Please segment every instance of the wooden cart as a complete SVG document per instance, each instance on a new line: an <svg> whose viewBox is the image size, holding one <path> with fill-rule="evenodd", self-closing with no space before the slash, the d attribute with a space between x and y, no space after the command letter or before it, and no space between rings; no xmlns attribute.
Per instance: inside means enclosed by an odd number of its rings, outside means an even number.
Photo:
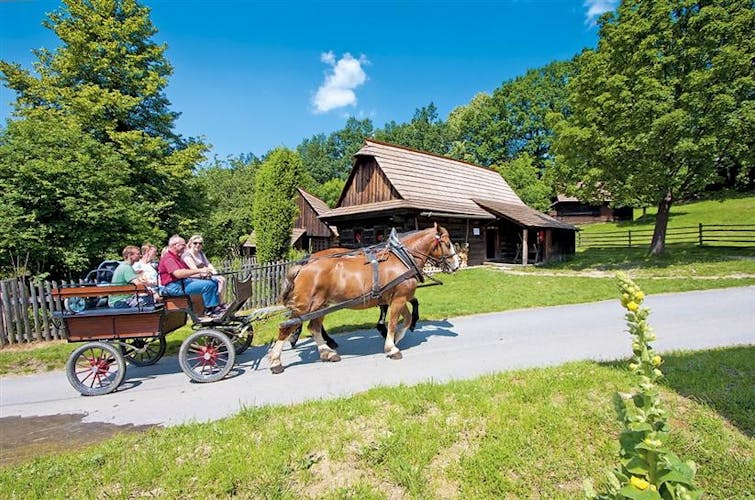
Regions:
<svg viewBox="0 0 755 500"><path fill-rule="evenodd" d="M83 299L118 294L149 294L144 285L82 286L56 289L52 294L66 305L63 310L53 314L53 319L66 325L68 342L85 342L72 352L66 364L66 373L70 384L83 395L101 395L115 391L126 375L126 361L139 367L154 364L164 355L167 345L165 336L186 324L190 318L194 332L182 342L179 352L179 364L188 377L197 382L213 382L224 378L233 367L236 354L242 353L250 346L253 336L252 322L263 317L268 310L258 310L246 315L237 313L251 294L251 280L242 281L232 278L236 298L222 316L215 318L201 317L204 307L201 295L166 297L158 305L123 308L100 307L85 309L75 306L84 303Z"/></svg>

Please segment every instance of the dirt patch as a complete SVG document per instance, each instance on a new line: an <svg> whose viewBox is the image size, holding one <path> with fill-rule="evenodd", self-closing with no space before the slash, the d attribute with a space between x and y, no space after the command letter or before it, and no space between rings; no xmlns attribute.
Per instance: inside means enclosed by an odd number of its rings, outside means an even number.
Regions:
<svg viewBox="0 0 755 500"><path fill-rule="evenodd" d="M118 425L103 423L83 423L84 414L59 414L50 416L20 417L15 416L0 418L0 467L19 463L39 457L87 447L123 433L143 432L154 426Z"/></svg>

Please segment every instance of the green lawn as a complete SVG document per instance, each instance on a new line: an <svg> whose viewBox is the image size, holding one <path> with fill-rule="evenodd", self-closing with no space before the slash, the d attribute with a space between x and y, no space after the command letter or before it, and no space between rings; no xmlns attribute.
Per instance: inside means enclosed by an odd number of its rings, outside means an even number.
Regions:
<svg viewBox="0 0 755 500"><path fill-rule="evenodd" d="M579 499L583 479L590 478L600 483L604 470L617 464L619 424L613 411L612 394L630 390L634 382L621 363L578 362L551 368L516 371L445 384L426 383L411 387L379 388L348 398L294 405L248 409L233 417L207 424L192 424L120 436L83 450L60 453L0 469L0 490L5 498L229 498L528 498ZM677 354L665 356L662 397L671 417L671 447L684 458L698 462L697 481L712 499L745 498L754 493L752 479L755 475L755 413L752 392L754 346Z"/></svg>

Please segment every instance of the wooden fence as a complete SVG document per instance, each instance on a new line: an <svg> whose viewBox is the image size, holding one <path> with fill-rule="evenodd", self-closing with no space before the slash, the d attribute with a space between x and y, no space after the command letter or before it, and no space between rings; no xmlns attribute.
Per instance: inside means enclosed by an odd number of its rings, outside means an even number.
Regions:
<svg viewBox="0 0 755 500"><path fill-rule="evenodd" d="M748 247L755 246L755 225L717 224L700 224L696 226L668 227L665 240L667 244L684 243L702 246L729 246ZM649 247L652 240L653 228L583 234L578 233L577 246L581 248L616 248Z"/></svg>
<svg viewBox="0 0 755 500"><path fill-rule="evenodd" d="M63 310L64 306L59 299L53 299L51 291L60 287L77 286L83 282L52 281L32 282L27 279L0 280L0 346L14 344L65 339L66 333L63 325L52 320L52 312ZM287 270L292 263L284 261L257 266L254 261L246 260L233 270L218 268L229 278L246 279L253 279L252 294L243 307L253 309L273 305L279 300L282 284ZM233 288L228 285L226 292L228 303L232 300Z"/></svg>

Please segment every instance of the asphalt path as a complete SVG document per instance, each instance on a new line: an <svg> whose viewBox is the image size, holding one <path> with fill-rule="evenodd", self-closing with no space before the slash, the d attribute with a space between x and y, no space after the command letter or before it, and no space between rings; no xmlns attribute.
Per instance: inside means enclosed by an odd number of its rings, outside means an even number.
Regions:
<svg viewBox="0 0 755 500"><path fill-rule="evenodd" d="M586 304L530 309L421 322L400 344L403 360L389 360L382 352L382 339L375 330L336 335L342 359L340 363L321 363L311 339L304 339L293 349L283 350L282 361L286 371L279 375L270 374L266 346L253 347L237 358L237 365L225 380L208 384L193 383L182 372L175 357L164 358L152 367L128 367L125 381L115 393L94 397L83 397L69 385L63 371L23 376L0 377L0 418L75 414L84 415L83 422L100 422L119 425L169 425L216 420L236 413L243 408L346 396L377 386L410 385L425 381L442 382L520 368L555 365L574 360L607 360L625 358L630 355L630 340L618 300ZM660 352L682 349L692 350L755 343L755 286L736 288L649 296L644 303L652 310L649 321L659 338L653 345Z"/></svg>

